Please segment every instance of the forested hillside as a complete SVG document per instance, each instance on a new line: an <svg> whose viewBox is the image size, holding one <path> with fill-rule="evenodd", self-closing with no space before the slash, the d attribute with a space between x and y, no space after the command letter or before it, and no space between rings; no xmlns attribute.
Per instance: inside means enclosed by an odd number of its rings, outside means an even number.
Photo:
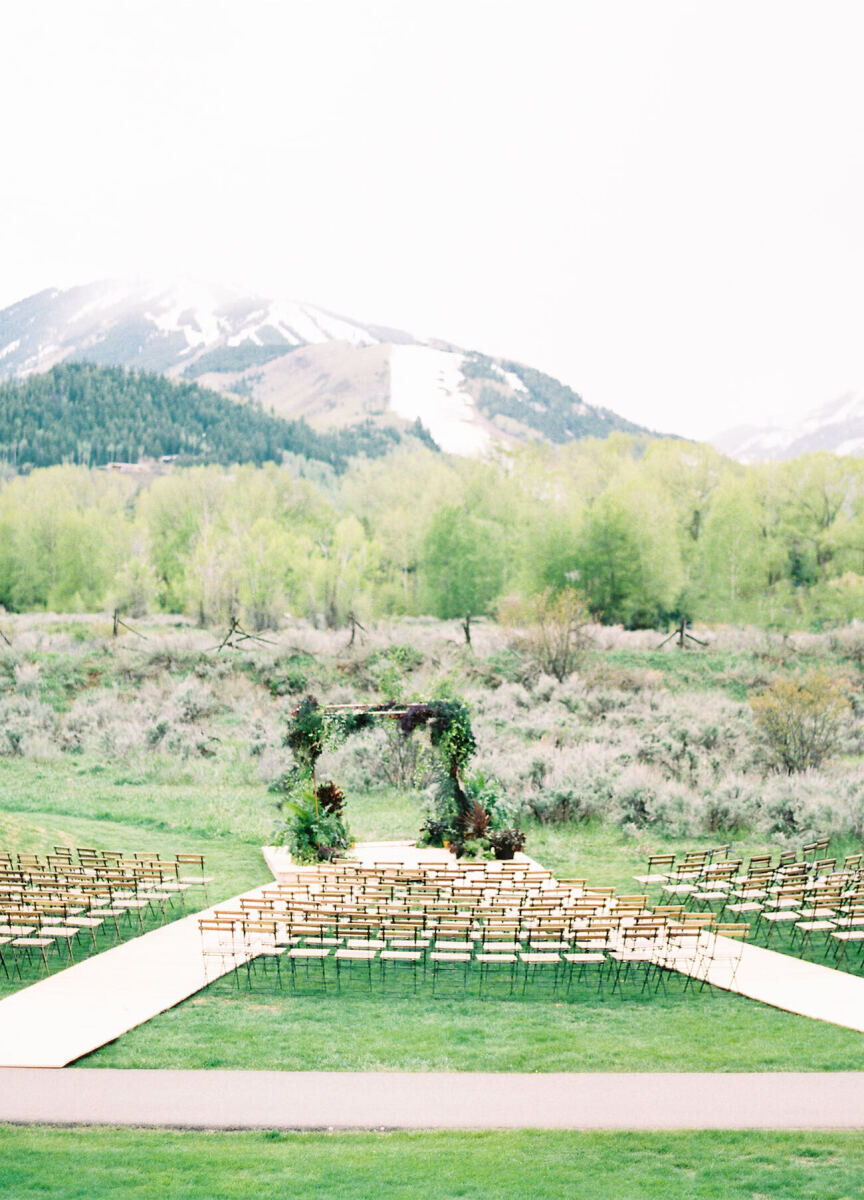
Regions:
<svg viewBox="0 0 864 1200"><path fill-rule="evenodd" d="M287 420L267 414L254 404L242 404L191 383L170 381L163 376L83 363L59 364L46 373L0 384L0 460L21 471L67 462L98 467L117 460L136 462L143 458L179 457L182 461L220 464L280 462L285 452L327 463L337 471L344 470L350 456L361 454L373 457L387 452L402 440L398 431L365 424L327 434L317 433L303 420Z"/></svg>
<svg viewBox="0 0 864 1200"><path fill-rule="evenodd" d="M605 437L614 432L645 433L644 429L608 410L586 404L576 392L553 377L519 363L503 360L497 361L478 353L468 353L461 367L463 377L474 382L473 391L479 409L488 417L510 431L521 429L556 444L586 437Z"/></svg>
<svg viewBox="0 0 864 1200"><path fill-rule="evenodd" d="M817 453L790 462L746 468L731 462L706 445L617 434L609 438L521 448L497 462L479 462L406 446L373 462L355 459L344 473L324 472L314 481L285 466L201 466L173 470L151 481L67 465L9 477L0 489L0 604L10 609L96 610L119 605L126 613L184 612L205 623L221 623L236 614L251 627L275 626L287 612L338 627L353 612L360 620L391 615L465 616L496 612L504 598L521 605L568 588L579 591L592 617L607 624L660 628L680 620L756 624L776 629L826 628L864 615L864 460Z"/></svg>

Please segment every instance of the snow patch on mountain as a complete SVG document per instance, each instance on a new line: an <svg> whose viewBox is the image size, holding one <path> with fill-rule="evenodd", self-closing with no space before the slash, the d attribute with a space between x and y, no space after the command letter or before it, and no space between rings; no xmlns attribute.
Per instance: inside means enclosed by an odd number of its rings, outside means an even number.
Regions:
<svg viewBox="0 0 864 1200"><path fill-rule="evenodd" d="M413 423L418 417L444 451L479 456L499 442L507 445L540 439L559 442L582 436L603 436L615 429L640 432L627 421L585 404L575 392L551 377L509 360L499 360L440 341L424 340L395 329L358 322L296 300L251 294L238 288L181 278L177 280L109 280L61 290L52 287L0 310L0 381L47 370L61 362L83 361L194 380L235 399L254 400L292 419L302 417L318 428L337 428L368 420L390 426L394 415Z"/></svg>
<svg viewBox="0 0 864 1200"><path fill-rule="evenodd" d="M471 456L483 453L489 447L490 439L488 433L477 425L474 401L464 388L464 381L461 371L463 355L422 346L393 345L390 352L391 409L398 415L412 422L418 417L444 452Z"/></svg>
<svg viewBox="0 0 864 1200"><path fill-rule="evenodd" d="M0 378L45 370L63 359L88 358L97 362L179 373L200 355L221 346L282 345L291 348L337 340L361 347L376 344L381 340L368 328L305 303L248 295L239 289L184 279L175 282L110 280L62 291L52 289L0 311Z"/></svg>
<svg viewBox="0 0 864 1200"><path fill-rule="evenodd" d="M500 367L497 370L499 375L502 379L513 391L518 392L527 393L528 390L521 378L513 372Z"/></svg>

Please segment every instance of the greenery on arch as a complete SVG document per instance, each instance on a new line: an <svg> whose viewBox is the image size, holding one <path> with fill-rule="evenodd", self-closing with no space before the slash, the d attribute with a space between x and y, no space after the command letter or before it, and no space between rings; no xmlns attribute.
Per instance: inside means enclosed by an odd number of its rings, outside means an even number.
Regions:
<svg viewBox="0 0 864 1200"><path fill-rule="evenodd" d="M476 776L465 784L465 773L477 747L467 705L459 699L423 701L404 705L395 701L372 705L323 706L309 694L293 710L282 742L292 751L295 767L282 778L282 789L287 795L281 806L289 819L282 837L301 856L329 859L350 843L340 804L335 812L327 799L335 792L343 796L334 783L318 784L317 764L325 749L342 743L347 737L385 721L394 721L405 738L419 729L427 729L432 745L440 754L440 778L433 810L420 833L424 844L451 845L457 854L510 857L525 841L519 830L505 829L504 811L488 783ZM316 848L315 838L320 833L322 839Z"/></svg>

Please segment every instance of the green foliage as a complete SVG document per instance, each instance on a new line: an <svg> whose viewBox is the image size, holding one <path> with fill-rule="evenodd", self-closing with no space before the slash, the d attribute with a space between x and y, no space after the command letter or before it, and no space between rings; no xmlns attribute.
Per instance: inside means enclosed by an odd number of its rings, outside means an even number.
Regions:
<svg viewBox="0 0 864 1200"><path fill-rule="evenodd" d="M673 609L683 581L680 551L676 541L671 504L659 489L648 485L632 468L623 472L615 484L602 493L588 510L578 554L580 582L584 581L585 592L591 612L605 623L620 623L629 628L657 627ZM645 529L651 529L650 537L645 536Z"/></svg>
<svg viewBox="0 0 864 1200"><path fill-rule="evenodd" d="M445 824L459 848L472 832L484 839L489 823L482 792L476 788L474 798L469 801L458 777L477 750L467 706L460 700L441 700L411 705L400 716L390 715L394 708L393 701L377 706L331 711L324 710L313 696L307 696L292 713L282 742L293 751L295 770L283 773L271 788L289 796L299 788L306 788L314 807L316 798L322 816L342 813L343 793L332 783L315 789L315 767L326 746L334 747L355 733L384 721L392 730L394 719L398 721L396 738L406 738L417 728L428 726L432 743L441 753L442 811L446 810ZM301 845L306 833L296 834L296 822L303 815L296 813L286 835ZM435 827L424 831L427 837L442 839L446 835ZM481 780L484 789L492 797L492 787ZM390 751L398 756L399 745L391 745Z"/></svg>
<svg viewBox="0 0 864 1200"><path fill-rule="evenodd" d="M353 455L373 457L385 454L402 440L398 430L367 421L332 434L317 433L304 420L290 421L266 413L255 403L241 403L192 383L174 382L162 376L84 363L63 363L44 374L0 384L0 460L24 471L69 461L95 467L117 460L135 463L144 458L177 457L186 462L250 463L279 462L285 453L323 462L342 472Z"/></svg>
<svg viewBox="0 0 864 1200"><path fill-rule="evenodd" d="M295 799L283 801L281 808L286 818L286 824L275 833L275 844L285 845L298 863L312 863L332 860L339 857L350 845L350 835L341 817L341 804L330 805L326 809L320 802L320 791L316 804L316 795L308 789ZM334 793L326 793L332 799Z"/></svg>
<svg viewBox="0 0 864 1200"><path fill-rule="evenodd" d="M300 769L311 775L326 743L328 730L325 715L314 696L309 695L304 698L292 713L288 727L282 743L290 748Z"/></svg>
<svg viewBox="0 0 864 1200"><path fill-rule="evenodd" d="M824 760L838 749L841 734L851 713L851 706L845 694L844 682L821 671L813 670L803 680L785 679L777 680L765 691L751 698L750 703L756 725L764 741L769 759L789 774L819 767Z"/></svg>
<svg viewBox="0 0 864 1200"><path fill-rule="evenodd" d="M286 345L262 345L250 343L242 343L239 345L218 347L198 357L183 373L186 378L194 380L207 373L222 373L241 372L253 366L260 366L279 357L285 356L297 347Z"/></svg>
<svg viewBox="0 0 864 1200"><path fill-rule="evenodd" d="M295 694L303 690L307 685L310 673L316 663L310 655L303 653L292 653L276 661L272 666L268 665L262 668L252 661L247 668L252 676L264 683L272 697L277 697Z"/></svg>
<svg viewBox="0 0 864 1200"><path fill-rule="evenodd" d="M92 462L138 454L123 422L142 423L142 437L173 429L182 453L229 462L270 455L284 465L164 467L156 478L57 465L0 481L0 604L12 610L90 611L115 606L138 617L149 611L187 612L202 624L224 627L236 615L248 629L276 628L288 612L336 628L392 615L458 617L470 639L471 618L490 613L505 594L528 610L572 589L584 596L593 620L635 628L665 628L670 620L750 624L777 630L833 628L860 616L864 586L864 461L816 454L788 464L747 468L727 462L709 448L621 435L514 451L505 462L468 462L399 443L398 436L367 425L292 446L259 411L168 380L75 365L8 387L33 389L33 406L5 441L10 459L24 424L46 430L36 398L44 392L63 421L44 436L64 438L61 457ZM387 694L402 697L411 663L390 661ZM77 426L78 418L98 421L97 439Z"/></svg>
<svg viewBox="0 0 864 1200"><path fill-rule="evenodd" d="M429 608L435 615L444 619L481 615L488 612L501 590L504 576L504 562L501 529L493 523L474 516L466 510L452 505L444 505L434 516L424 542L423 586Z"/></svg>
<svg viewBox="0 0 864 1200"><path fill-rule="evenodd" d="M471 726L468 706L461 700L435 700L427 703L410 705L400 720L400 728L406 736L419 726L428 725L433 746L440 749L445 768L452 777L464 771L471 758L476 752L476 742Z"/></svg>
<svg viewBox="0 0 864 1200"><path fill-rule="evenodd" d="M479 771L466 778L464 784L449 774L440 776L431 806L421 830L421 844L441 846L447 841L458 857L512 857L512 850L524 847L525 837L518 829L506 827L511 818L499 782Z"/></svg>

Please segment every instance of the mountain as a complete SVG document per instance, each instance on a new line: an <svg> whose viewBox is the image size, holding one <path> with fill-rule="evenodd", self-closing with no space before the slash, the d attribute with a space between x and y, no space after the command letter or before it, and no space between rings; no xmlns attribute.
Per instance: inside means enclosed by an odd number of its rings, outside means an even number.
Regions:
<svg viewBox="0 0 864 1200"><path fill-rule="evenodd" d="M549 376L525 366L395 330L340 317L309 304L251 296L239 290L188 283L161 284L112 281L63 290L48 289L0 311L0 379L22 378L65 362L78 361L150 371L199 384L237 399L258 401L264 411L289 419L304 419L316 430L325 431L369 423L387 428L425 430L442 450L463 454L480 454L495 442L510 444L540 440L559 442L620 431L638 433L650 432L605 409L586 404L573 390Z"/></svg>
<svg viewBox="0 0 864 1200"><path fill-rule="evenodd" d="M148 470L159 469L158 460L185 463L249 463L280 462L286 454L341 472L347 468L349 459L361 455L371 458L385 454L410 435L424 441L424 431L414 428L404 433L392 427L378 427L367 421L351 427L330 431L314 431L304 420L288 420L265 412L255 403L244 403L186 381L175 381L154 373L76 362L60 363L43 372L0 383L0 462L20 471L68 462L83 465L126 469L135 463Z"/></svg>
<svg viewBox="0 0 864 1200"><path fill-rule="evenodd" d="M848 393L813 410L795 423L765 427L741 426L726 431L711 439L713 445L722 452L745 463L769 460L782 460L791 459L808 452L829 451L839 455L864 456L864 395Z"/></svg>

